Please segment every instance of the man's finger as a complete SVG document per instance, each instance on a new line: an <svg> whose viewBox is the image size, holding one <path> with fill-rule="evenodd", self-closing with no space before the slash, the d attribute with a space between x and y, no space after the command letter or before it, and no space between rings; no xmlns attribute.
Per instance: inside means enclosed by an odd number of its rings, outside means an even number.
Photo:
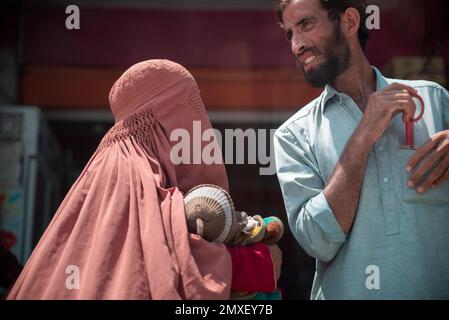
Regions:
<svg viewBox="0 0 449 320"><path fill-rule="evenodd" d="M413 170L422 159L424 157L435 148L435 147L439 142L441 138L439 136L435 135L425 143L419 147L418 148L415 153L410 159L407 163L406 168L407 171L410 172Z"/></svg>
<svg viewBox="0 0 449 320"><path fill-rule="evenodd" d="M417 192L420 193L424 193L436 183L442 177L448 172L449 162L449 154L432 172L424 182L417 188Z"/></svg>
<svg viewBox="0 0 449 320"><path fill-rule="evenodd" d="M385 88L384 87L384 91L404 90L405 90L410 93L414 93L417 94L418 92L415 88L402 84L397 83L393 83Z"/></svg>
<svg viewBox="0 0 449 320"><path fill-rule="evenodd" d="M449 167L446 171L446 173L441 176L431 187L432 188L437 188L442 185L448 182L449 180Z"/></svg>
<svg viewBox="0 0 449 320"><path fill-rule="evenodd" d="M411 98L407 98L409 99L398 100L396 101L396 105L398 105L403 114L402 119L404 122L409 121L411 121L414 117L416 109L416 106Z"/></svg>
<svg viewBox="0 0 449 320"><path fill-rule="evenodd" d="M405 123L405 121L411 121L415 116L416 106L415 102L409 92L404 89L399 90L395 90L390 92L383 93L384 98L391 102L392 106L391 112L393 117L402 112L403 114L402 119Z"/></svg>
<svg viewBox="0 0 449 320"><path fill-rule="evenodd" d="M433 150L417 167L416 169L410 177L408 183L407 183L410 188L415 188L421 181L424 175L430 170L435 167L440 162L441 156L436 150ZM439 176L435 178L435 179L439 178Z"/></svg>

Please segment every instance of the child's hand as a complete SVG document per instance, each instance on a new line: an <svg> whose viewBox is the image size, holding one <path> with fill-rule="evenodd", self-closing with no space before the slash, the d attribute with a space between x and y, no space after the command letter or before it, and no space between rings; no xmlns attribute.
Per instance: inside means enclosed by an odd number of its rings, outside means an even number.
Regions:
<svg viewBox="0 0 449 320"><path fill-rule="evenodd" d="M268 217L263 219L266 227L265 234L263 239L262 242L267 244L269 245L274 244L278 241L280 240L284 233L284 226L282 222L279 218L272 216L273 217Z"/></svg>

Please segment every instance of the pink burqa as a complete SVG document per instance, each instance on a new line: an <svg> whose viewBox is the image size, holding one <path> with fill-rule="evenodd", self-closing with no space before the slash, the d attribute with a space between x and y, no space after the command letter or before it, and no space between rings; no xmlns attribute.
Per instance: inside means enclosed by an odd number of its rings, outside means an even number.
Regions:
<svg viewBox="0 0 449 320"><path fill-rule="evenodd" d="M199 143L201 149L212 142L193 141L194 120L197 130L201 125L201 134L211 127L194 78L184 67L167 60L150 60L136 64L126 71L115 83L109 95L110 104L116 122L106 135L63 201L47 229L43 235L10 293L7 299L229 299L232 274L231 258L225 246L208 242L187 232L182 193L199 184L212 183L227 189L228 185L225 169L222 164L186 164L174 165L170 158L170 151L180 140L171 141L170 136L174 129L184 129L190 135L190 144ZM190 159L194 157L194 150L190 149Z"/></svg>

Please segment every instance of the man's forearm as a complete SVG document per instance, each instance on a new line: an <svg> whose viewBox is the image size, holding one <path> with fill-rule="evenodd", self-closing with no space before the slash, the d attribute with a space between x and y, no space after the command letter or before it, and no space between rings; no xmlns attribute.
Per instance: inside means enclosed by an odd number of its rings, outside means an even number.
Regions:
<svg viewBox="0 0 449 320"><path fill-rule="evenodd" d="M373 144L366 138L359 127L350 138L339 161L336 166L329 182L324 189L324 194L335 216L343 231L347 233L351 230L356 214L368 160L369 154Z"/></svg>

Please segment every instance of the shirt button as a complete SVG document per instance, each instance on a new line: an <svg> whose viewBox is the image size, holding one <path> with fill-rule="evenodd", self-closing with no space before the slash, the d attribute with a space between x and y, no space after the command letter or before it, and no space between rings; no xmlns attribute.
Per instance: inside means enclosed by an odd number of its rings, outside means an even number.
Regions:
<svg viewBox="0 0 449 320"><path fill-rule="evenodd" d="M383 177L383 182L387 184L387 182L388 184L390 180L388 179L390 178L385 177L384 179Z"/></svg>
<svg viewBox="0 0 449 320"><path fill-rule="evenodd" d="M385 149L381 144L378 148L379 153L380 152L383 152Z"/></svg>

